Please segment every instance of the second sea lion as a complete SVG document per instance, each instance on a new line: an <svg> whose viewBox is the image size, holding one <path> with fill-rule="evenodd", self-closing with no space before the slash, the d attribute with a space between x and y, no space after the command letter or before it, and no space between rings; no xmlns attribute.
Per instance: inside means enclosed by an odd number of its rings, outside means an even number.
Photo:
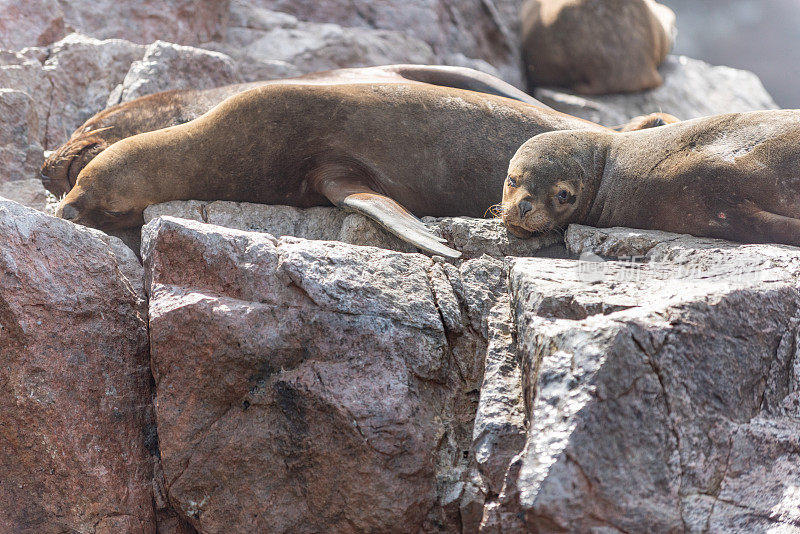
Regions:
<svg viewBox="0 0 800 534"><path fill-rule="evenodd" d="M692 120L659 128L621 134L598 132L552 132L536 136L521 146L511 161L503 191L503 218L508 229L517 236L524 237L575 223L599 227L626 227L658 230L752 243L771 242L800 246L800 110L782 110L728 114Z"/></svg>
<svg viewBox="0 0 800 534"><path fill-rule="evenodd" d="M660 86L663 80L657 69L671 49L675 33L675 15L669 8L651 0L528 0L521 10L523 51L529 86L556 86L569 88L583 94L603 94L638 91Z"/></svg>

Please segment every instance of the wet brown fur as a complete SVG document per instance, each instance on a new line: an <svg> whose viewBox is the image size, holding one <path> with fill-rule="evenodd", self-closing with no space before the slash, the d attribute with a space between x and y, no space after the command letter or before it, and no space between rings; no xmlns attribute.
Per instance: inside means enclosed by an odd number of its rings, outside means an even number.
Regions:
<svg viewBox="0 0 800 534"><path fill-rule="evenodd" d="M378 67L340 69L310 74L295 78L239 84L204 90L176 90L157 93L114 106L100 112L88 120L72 134L69 140L46 159L41 170L41 178L46 188L57 196L65 195L74 185L80 171L105 148L122 139L138 134L185 123L200 116L225 99L241 92L268 84L327 83L419 83L448 86L504 96L542 107L548 107L496 77L472 69L456 67L417 65L389 65Z"/></svg>
<svg viewBox="0 0 800 534"><path fill-rule="evenodd" d="M500 187L510 158L521 144L536 134L556 130L612 131L593 123L507 98L456 89L417 84L268 85L231 97L205 115L186 124L129 137L104 150L82 170L73 189L60 204L59 215L68 210L73 221L106 230L142 225L142 211L151 204L172 200L231 200L304 207L336 204L349 195L376 193L394 200L418 216L483 216L488 208L500 200Z"/></svg>
<svg viewBox="0 0 800 534"><path fill-rule="evenodd" d="M772 242L800 246L800 110L782 110L729 114L687 121L659 128L621 134L597 132L553 132L535 137L523 145L511 161L503 193L504 219L509 230L522 237L557 226L563 227L572 222L601 227L619 226L666 231L746 242ZM560 191L566 191L562 198L576 195L573 203L562 203L558 198ZM521 217L520 205L526 213Z"/></svg>
<svg viewBox="0 0 800 534"><path fill-rule="evenodd" d="M604 94L645 90L660 86L663 80L657 70L672 47L675 15L670 9L651 0L528 0L521 10L523 51L529 86L557 86L569 88L583 94Z"/></svg>

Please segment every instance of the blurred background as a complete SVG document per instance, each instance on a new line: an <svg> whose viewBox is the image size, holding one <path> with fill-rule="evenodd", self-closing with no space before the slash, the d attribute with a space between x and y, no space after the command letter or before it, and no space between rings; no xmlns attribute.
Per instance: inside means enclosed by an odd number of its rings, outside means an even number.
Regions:
<svg viewBox="0 0 800 534"><path fill-rule="evenodd" d="M701 59L715 65L724 65L753 71L760 77L764 85L780 106L787 108L800 108L800 0L658 0L674 10L677 16L678 35L674 53Z"/></svg>

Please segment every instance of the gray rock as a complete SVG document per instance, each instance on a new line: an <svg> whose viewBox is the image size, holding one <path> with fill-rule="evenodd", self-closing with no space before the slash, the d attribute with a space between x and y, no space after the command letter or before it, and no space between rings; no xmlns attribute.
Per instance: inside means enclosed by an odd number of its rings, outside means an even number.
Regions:
<svg viewBox="0 0 800 534"><path fill-rule="evenodd" d="M567 242L572 252L595 255L592 261L517 259L511 261L510 282L529 429L523 453L509 463L502 494L486 506L482 529L492 533L519 512L524 513L526 529L580 531L596 529L611 531L752 531L767 527L794 529L797 500L791 489L797 484L796 471L788 466L800 450L795 439L797 410L796 341L800 319L800 296L796 288L800 267L800 249L770 245L745 245L627 229L593 229L574 226L567 231ZM602 262L598 255L643 256L645 263L619 261Z"/></svg>
<svg viewBox="0 0 800 534"><path fill-rule="evenodd" d="M197 48L177 45L160 41L156 41L147 47L143 59L134 61L121 84L115 88L109 97L106 105L110 106L156 92L179 89L207 89L240 82L241 78L233 60L227 55Z"/></svg>
<svg viewBox="0 0 800 534"><path fill-rule="evenodd" d="M27 179L35 177L43 161L43 150L40 144L39 120L35 105L29 95L20 91L9 89L0 89L0 183Z"/></svg>
<svg viewBox="0 0 800 534"><path fill-rule="evenodd" d="M144 254L150 298L150 335L158 401L160 448L169 498L198 530L298 532L326 530L429 531L433 523L450 530L457 524L443 511L445 503L456 502L456 513L474 514L474 503L481 503L480 487L468 483L469 432L472 412L455 345L447 339L464 326L459 303L443 266L423 256L329 242L274 237L162 216L144 228ZM472 287L469 275L460 284Z"/></svg>
<svg viewBox="0 0 800 534"><path fill-rule="evenodd" d="M265 232L277 236L286 235L315 240L334 240L359 245L369 245L404 252L415 252L416 248L391 234L373 221L359 214L351 214L335 208L319 207L305 209L281 206L226 202L175 201L148 207L145 211L145 223L163 215L169 215L247 231ZM499 219L442 218L424 218L425 222L432 231L447 240L448 245L462 252L462 259L478 258L485 254L495 257L502 257L506 255L527 256L557 253L558 246L562 241L560 235L554 234L535 239L519 239L508 233Z"/></svg>
<svg viewBox="0 0 800 534"><path fill-rule="evenodd" d="M0 184L0 197L17 202L27 207L46 212L48 199L47 192L39 179L33 178L8 182Z"/></svg>
<svg viewBox="0 0 800 534"><path fill-rule="evenodd" d="M557 110L608 126L620 125L637 116L657 112L667 112L683 120L718 114L769 109L777 109L777 105L764 88L757 76L750 72L722 66L712 66L701 61L681 56L669 56L659 69L665 82L658 88L638 93L595 96L582 96L554 88L537 88L534 93L535 98Z"/></svg>

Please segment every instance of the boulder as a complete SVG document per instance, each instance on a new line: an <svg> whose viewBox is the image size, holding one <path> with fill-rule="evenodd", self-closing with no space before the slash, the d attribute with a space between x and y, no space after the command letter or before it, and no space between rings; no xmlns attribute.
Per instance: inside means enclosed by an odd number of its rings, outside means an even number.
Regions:
<svg viewBox="0 0 800 534"><path fill-rule="evenodd" d="M157 39L165 39L175 43L192 45L219 37L223 33L227 16L227 3L214 0L169 0L165 1L143 0L103 0L89 3L76 1L68 2L53 0L1 0L0 5L0 48L18 49L28 46L44 46L54 43L71 32L76 31L102 39L119 38L142 44L150 43Z"/></svg>
<svg viewBox="0 0 800 534"><path fill-rule="evenodd" d="M19 180L30 179L36 176L43 161L43 150L39 142L39 120L36 108L30 96L23 92L11 89L0 89L0 184Z"/></svg>
<svg viewBox="0 0 800 534"><path fill-rule="evenodd" d="M131 250L103 234L40 213L6 200L0 200L0 332L0 471L0 531L20 533L63 532L111 533L115 532L154 533L156 528L152 483L153 461L157 461L158 447L152 414L146 312L142 291L142 269Z"/></svg>
<svg viewBox="0 0 800 534"><path fill-rule="evenodd" d="M774 528L795 532L798 473L791 466L800 453L800 443L796 438L798 410L797 344L800 298L796 288L800 269L800 249L774 245L743 245L656 232L571 226L566 239L571 252L582 255L585 261L528 258L511 260L509 278L527 418L531 423L522 452L507 465L502 492L486 505L482 528L486 532L497 532L523 516L525 529L537 531L752 531ZM511 387L518 381L511 376L504 381ZM605 262L600 255L622 257Z"/></svg>
<svg viewBox="0 0 800 534"><path fill-rule="evenodd" d="M221 53L159 41L155 41L146 48L143 59L133 62L120 85L116 87L105 105L110 106L156 92L179 89L207 89L240 82L241 78L234 62L229 56Z"/></svg>
<svg viewBox="0 0 800 534"><path fill-rule="evenodd" d="M360 214L350 213L331 207L317 207L305 209L283 206L228 202L174 201L148 207L144 215L145 223L164 215L178 217L241 230L264 232L277 236L291 236L314 240L334 240L357 245L366 245L404 252L415 252L416 248L391 234L374 221ZM556 233L533 239L519 239L508 233L499 219L441 218L425 217L424 221L431 231L447 240L447 245L462 252L462 259L478 258L486 254L493 257L514 256L563 256L562 238Z"/></svg>
<svg viewBox="0 0 800 534"><path fill-rule="evenodd" d="M523 86L520 49L518 41L520 0L413 0L405 2L358 0L233 0L231 10L250 9L266 9L288 13L304 21L331 23L350 28L366 28L404 33L413 38L428 44L440 60L451 54L460 54L464 57L480 60L494 66L505 80L517 86Z"/></svg>
<svg viewBox="0 0 800 534"><path fill-rule="evenodd" d="M166 490L170 499L198 531L255 532L377 531L396 532L454 530L464 516L480 521L481 489L470 481L471 431L485 350L484 319L504 290L503 263L486 259L467 261L458 268L423 256L332 242L312 241L234 230L173 217L159 217L143 229L143 251L150 304L151 356L157 391L157 416Z"/></svg>
<svg viewBox="0 0 800 534"><path fill-rule="evenodd" d="M205 43L203 47L225 53L237 60L247 81L253 81L266 78L282 65L284 74L296 74L347 67L354 67L398 63L436 63L436 57L428 44L401 31L393 31L343 27L336 24L301 21L289 14L257 8L249 3L233 1L231 5L231 24L223 41Z"/></svg>
<svg viewBox="0 0 800 534"><path fill-rule="evenodd" d="M537 88L534 93L535 98L557 110L608 126L622 125L636 116L657 112L666 112L684 120L717 114L779 108L756 75L750 72L722 66L712 66L702 61L681 56L669 56L659 69L665 84L655 89L636 93L594 96L577 95L564 90L553 88Z"/></svg>

